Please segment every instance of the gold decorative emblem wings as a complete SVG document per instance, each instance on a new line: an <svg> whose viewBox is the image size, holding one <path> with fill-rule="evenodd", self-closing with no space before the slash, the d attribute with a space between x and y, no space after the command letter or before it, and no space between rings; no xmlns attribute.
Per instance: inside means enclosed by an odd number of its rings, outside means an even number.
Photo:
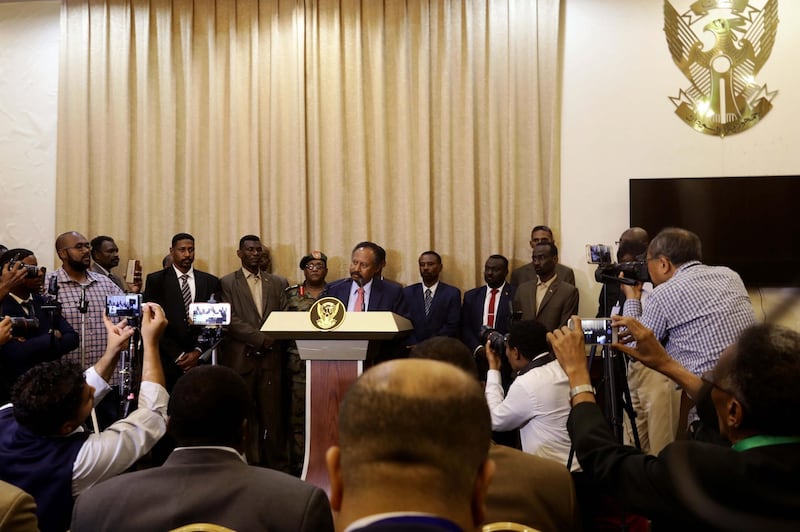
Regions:
<svg viewBox="0 0 800 532"><path fill-rule="evenodd" d="M760 71L772 52L778 25L778 0L767 0L762 9L755 8L748 0L697 0L681 15L668 0L664 1L664 29L669 50L674 62L690 83L688 87L680 90L677 97L670 97L676 108L676 114L694 129L703 133L724 137L751 128L772 109L771 99L778 93L758 84L755 77ZM714 43L708 49L693 28L708 32Z"/></svg>

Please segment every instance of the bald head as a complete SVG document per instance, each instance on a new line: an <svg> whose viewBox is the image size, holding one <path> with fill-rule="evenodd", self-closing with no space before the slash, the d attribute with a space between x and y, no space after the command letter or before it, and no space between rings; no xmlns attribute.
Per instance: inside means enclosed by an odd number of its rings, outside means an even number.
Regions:
<svg viewBox="0 0 800 532"><path fill-rule="evenodd" d="M356 492L360 489L374 490L381 486L399 493L406 490L422 489L422 481L426 490L463 501L468 498L487 458L491 432L489 410L482 391L475 378L448 363L421 359L404 359L382 363L367 371L348 391L341 407L339 425L342 476L347 489Z"/></svg>
<svg viewBox="0 0 800 532"><path fill-rule="evenodd" d="M77 274L82 275L89 267L91 263L91 246L88 240L81 234L75 231L71 231L63 233L57 237L55 245L57 255L62 262L64 268L70 276Z"/></svg>
<svg viewBox="0 0 800 532"><path fill-rule="evenodd" d="M631 227L622 233L619 239L620 243L627 242L635 242L641 244L646 248L649 243L649 236L648 232L644 229L640 227Z"/></svg>

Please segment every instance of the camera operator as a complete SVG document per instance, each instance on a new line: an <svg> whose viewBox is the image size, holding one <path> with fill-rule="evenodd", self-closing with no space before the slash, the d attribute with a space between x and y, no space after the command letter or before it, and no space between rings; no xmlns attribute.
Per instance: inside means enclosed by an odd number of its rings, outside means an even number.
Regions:
<svg viewBox="0 0 800 532"><path fill-rule="evenodd" d="M0 348L3 378L10 387L25 371L42 362L56 360L76 347L79 341L77 334L67 321L61 316L56 307L50 305L40 293L43 285L44 271L38 265L36 257L30 250L18 248L7 251L0 259L0 276L12 275L16 277L20 267L25 273L25 277L11 288L10 294L0 302L0 315L9 316L15 322L11 332L12 339ZM8 402L7 390L0 389L0 403Z"/></svg>
<svg viewBox="0 0 800 532"><path fill-rule="evenodd" d="M22 263L17 262L5 271L0 271L0 301L2 301L8 296L12 289L23 282L27 274L25 267ZM6 257L4 253L0 254L0 258Z"/></svg>
<svg viewBox="0 0 800 532"><path fill-rule="evenodd" d="M134 331L124 320L116 325L104 316L107 344L103 356L84 373L77 364L60 361L43 363L33 368L20 377L12 392L13 403L0 407L0 478L29 492L36 499L39 524L42 530L66 530L69 526L74 497L99 482L123 472L151 449L154 444L166 431L168 395L164 387L164 377L159 356L158 340L167 325L163 311L158 305L146 304L143 308L141 331L143 346L142 384L139 395L139 407L126 418L116 422L106 430L98 433L85 432L84 425L93 408L110 390L108 383L117 365L120 350L125 347Z"/></svg>
<svg viewBox="0 0 800 532"><path fill-rule="evenodd" d="M489 406L493 431L509 431L519 429L523 451L559 462L566 466L571 445L566 425L570 409L568 394L569 389L567 376L549 349L546 337L548 332L544 325L534 320L523 320L512 324L509 332L504 339L497 331L491 334L485 346L489 366L485 394ZM505 356L516 376L505 396L500 378L501 356ZM573 461L572 470L577 469L577 461Z"/></svg>
<svg viewBox="0 0 800 532"><path fill-rule="evenodd" d="M699 375L713 368L723 350L732 344L743 330L756 323L751 303L739 274L725 267L701 264L701 242L696 234L682 228L665 228L649 244L646 258L649 275L655 287L645 306L641 304L642 284L621 286L626 298L623 310L624 315L638 318L645 327L653 331L657 339L663 343L669 355L694 374ZM670 431L674 438L678 427L672 426Z"/></svg>

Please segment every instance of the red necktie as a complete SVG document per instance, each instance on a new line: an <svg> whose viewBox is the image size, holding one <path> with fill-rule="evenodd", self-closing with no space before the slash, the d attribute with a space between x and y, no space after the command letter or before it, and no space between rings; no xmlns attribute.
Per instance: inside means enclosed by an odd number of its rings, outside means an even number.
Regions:
<svg viewBox="0 0 800 532"><path fill-rule="evenodd" d="M487 325L490 329L494 327L495 315L495 304L496 296L499 290L495 288L491 290L491 295L489 303L488 313L487 320Z"/></svg>
<svg viewBox="0 0 800 532"><path fill-rule="evenodd" d="M353 310L355 312L362 312L364 309L364 287L357 287L357 296Z"/></svg>

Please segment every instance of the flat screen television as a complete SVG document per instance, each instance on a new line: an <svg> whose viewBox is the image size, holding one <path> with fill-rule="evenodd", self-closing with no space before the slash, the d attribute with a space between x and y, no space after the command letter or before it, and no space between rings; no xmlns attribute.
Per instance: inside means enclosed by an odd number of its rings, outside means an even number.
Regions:
<svg viewBox="0 0 800 532"><path fill-rule="evenodd" d="M763 176L755 177L629 179L630 225L644 227L652 237L663 228L673 226L685 228L698 234L702 242L704 264L727 266L738 272L747 286L800 286L800 176Z"/></svg>

